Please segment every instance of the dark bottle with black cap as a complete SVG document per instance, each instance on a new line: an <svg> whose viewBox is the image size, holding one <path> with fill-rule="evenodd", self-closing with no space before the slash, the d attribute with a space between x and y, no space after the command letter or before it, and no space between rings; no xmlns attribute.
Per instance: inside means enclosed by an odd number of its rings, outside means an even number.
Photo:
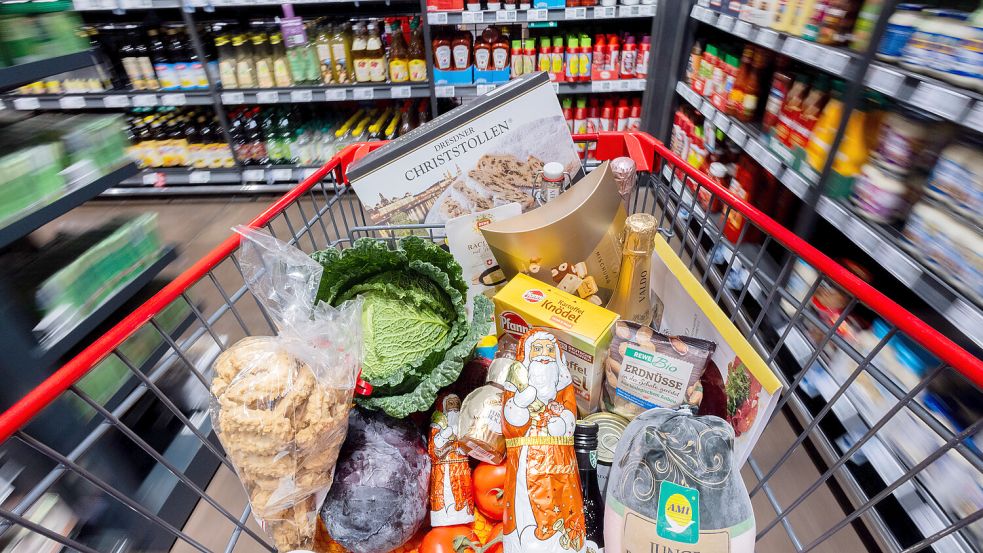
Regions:
<svg viewBox="0 0 983 553"><path fill-rule="evenodd" d="M586 533L586 552L591 553L603 553L604 548L603 529L604 505L598 484L597 471L598 424L582 420L577 422L574 433L574 446L576 454L583 498Z"/></svg>

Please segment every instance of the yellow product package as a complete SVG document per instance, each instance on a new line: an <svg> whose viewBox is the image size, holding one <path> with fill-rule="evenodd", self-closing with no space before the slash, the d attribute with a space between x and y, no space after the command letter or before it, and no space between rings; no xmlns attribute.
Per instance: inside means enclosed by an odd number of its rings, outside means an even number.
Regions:
<svg viewBox="0 0 983 553"><path fill-rule="evenodd" d="M563 351L573 380L578 408L582 417L599 410L603 374L603 364L618 315L581 298L557 289L527 275L519 273L494 296L496 327L500 341L506 334L519 339L530 327L541 327L553 329Z"/></svg>

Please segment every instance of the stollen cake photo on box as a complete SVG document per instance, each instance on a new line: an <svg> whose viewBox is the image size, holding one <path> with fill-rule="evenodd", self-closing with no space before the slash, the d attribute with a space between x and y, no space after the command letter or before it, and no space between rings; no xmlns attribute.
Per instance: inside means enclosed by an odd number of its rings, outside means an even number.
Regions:
<svg viewBox="0 0 983 553"><path fill-rule="evenodd" d="M354 163L346 174L373 225L441 224L452 218L514 202L519 203L524 211L537 206L534 195L541 170L546 163L559 162L574 180L583 175L578 153L562 113L562 109L546 73L535 73L515 80L445 114L374 151Z"/></svg>

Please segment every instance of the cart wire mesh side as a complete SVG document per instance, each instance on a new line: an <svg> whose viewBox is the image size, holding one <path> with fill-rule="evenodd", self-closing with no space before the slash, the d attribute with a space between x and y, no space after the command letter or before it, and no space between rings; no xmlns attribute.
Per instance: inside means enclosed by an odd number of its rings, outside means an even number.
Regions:
<svg viewBox="0 0 983 553"><path fill-rule="evenodd" d="M981 361L758 210L691 168L655 139L643 133L602 133L575 137L589 143L598 161L630 155L640 170L639 188L629 202L631 211L653 213L670 244L785 385L780 402L749 462L741 469L755 508L759 551L979 551L983 535L983 458L980 453L980 420L957 417L959 401L978 401L983 378ZM245 336L276 333L273 323L245 286L238 260L239 236L230 237L0 415L0 541L5 551L225 551L275 551L252 518L245 496L212 429L207 409L212 362L223 350ZM442 242L438 225L373 226L345 179L346 167L379 144L358 144L350 146L248 224L309 252L331 247L344 248L365 235L394 242L399 235L418 234ZM896 355L907 344L917 344L933 356L932 366L917 378L898 376ZM815 277L792 286L796 264L807 263ZM736 237L724 230L728 218L745 220ZM862 332L860 326L875 317L881 320L878 333ZM844 300L835 310L824 308L831 293ZM943 396L956 405L938 405Z"/></svg>

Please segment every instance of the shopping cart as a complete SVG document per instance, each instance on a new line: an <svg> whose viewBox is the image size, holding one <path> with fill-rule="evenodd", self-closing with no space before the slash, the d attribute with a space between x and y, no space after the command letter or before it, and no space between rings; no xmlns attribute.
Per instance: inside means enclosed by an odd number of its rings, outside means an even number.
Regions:
<svg viewBox="0 0 983 553"><path fill-rule="evenodd" d="M755 506L759 551L979 550L981 505L977 500L983 473L980 453L973 443L981 421L953 422L931 399L937 387L978 392L983 382L983 363L758 210L696 172L649 135L637 133L602 133L578 136L600 160L630 155L640 169L639 187L629 203L633 211L654 213L671 245L782 380L786 390L750 461L742 470ZM214 435L207 412L209 369L219 352L244 336L274 332L274 325L245 288L237 258L238 236L230 237L0 416L0 480L9 485L0 505L0 542L10 550L31 551L274 551L252 519L243 494ZM368 223L358 199L344 183L346 166L376 145L351 145L250 223L308 252L329 247L344 248L363 235L388 240L412 232L440 241L436 226L415 225L379 227ZM918 379L901 379L889 366L901 339L921 345L939 360ZM880 338L861 340L859 327L876 315L881 321ZM735 240L727 240L723 228L730 216L746 218ZM813 268L814 280L801 282L800 261ZM844 302L838 310L824 309L833 293Z"/></svg>

